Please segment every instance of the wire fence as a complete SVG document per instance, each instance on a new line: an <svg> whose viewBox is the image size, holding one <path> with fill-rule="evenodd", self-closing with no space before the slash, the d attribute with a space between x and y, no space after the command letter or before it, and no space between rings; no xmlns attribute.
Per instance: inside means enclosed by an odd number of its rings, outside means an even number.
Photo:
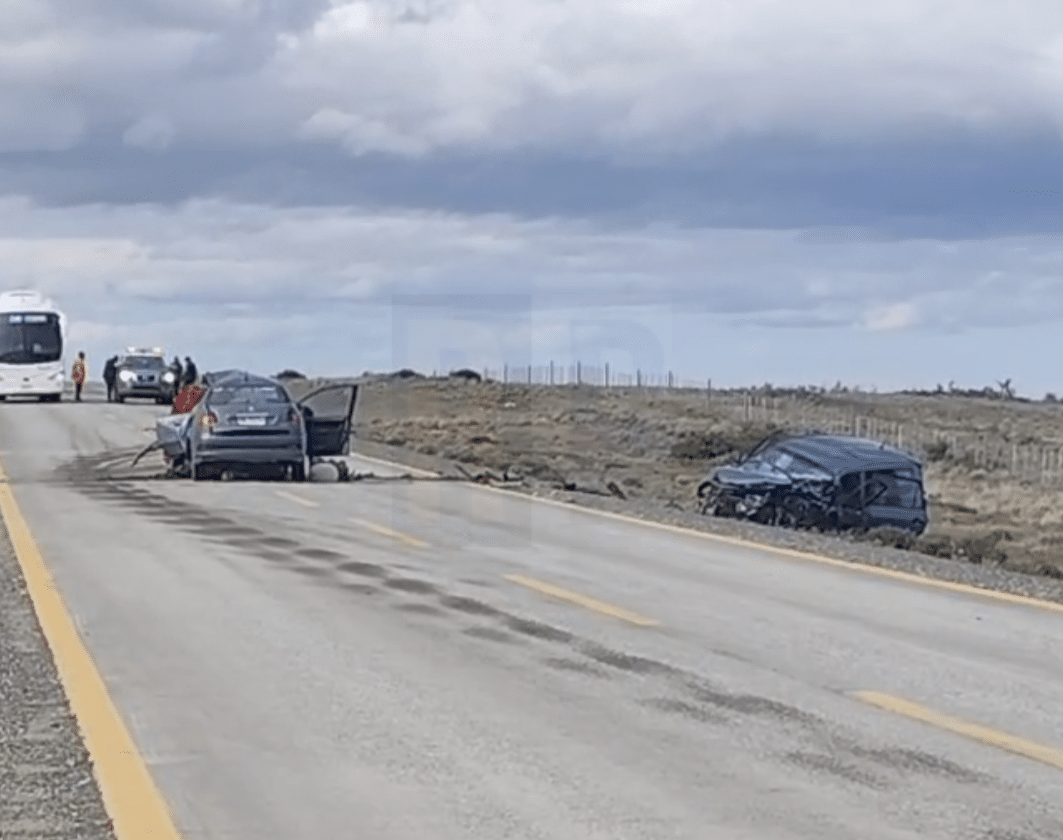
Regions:
<svg viewBox="0 0 1063 840"><path fill-rule="evenodd" d="M499 369L486 368L482 372L484 379L518 385L583 385L607 388L633 388L658 391L658 395L672 394L678 398L700 397L716 413L729 413L735 420L761 423L792 431L817 431L858 436L880 441L926 460L948 462L1014 479L1045 484L1063 484L1063 442L1015 442L1004 439L1001 435L963 429L949 429L912 421L899 421L856 410L852 407L825 404L810 395L804 396L771 396L748 389L714 390L711 379L699 381L675 376L673 372L615 371L608 365L591 365L577 362L569 365L505 365Z"/></svg>
<svg viewBox="0 0 1063 840"><path fill-rule="evenodd" d="M1016 442L1007 440L1000 435L975 431L934 427L918 422L904 422L863 413L850 408L818 405L811 401L746 394L734 396L719 396L713 402L718 409L727 408L739 419L762 422L797 431L816 430L839 434L846 434L878 440L925 459L948 461L972 469L1006 475L1010 478L1047 484L1063 484L1063 442Z"/></svg>
<svg viewBox="0 0 1063 840"><path fill-rule="evenodd" d="M589 365L578 361L573 364L566 365L551 363L544 365L506 365L499 369L485 368L482 372L483 378L510 384L545 385L585 385L601 387L611 387L711 389L711 380L680 379L671 372L650 372L637 370L633 373L611 369L609 365Z"/></svg>

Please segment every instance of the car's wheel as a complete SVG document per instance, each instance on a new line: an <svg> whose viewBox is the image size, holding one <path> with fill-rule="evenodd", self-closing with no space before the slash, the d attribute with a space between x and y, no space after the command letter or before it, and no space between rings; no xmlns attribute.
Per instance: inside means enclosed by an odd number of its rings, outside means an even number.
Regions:
<svg viewBox="0 0 1063 840"><path fill-rule="evenodd" d="M305 464L301 461L291 463L289 473L291 481L302 482L306 480Z"/></svg>
<svg viewBox="0 0 1063 840"><path fill-rule="evenodd" d="M125 399L125 396L116 393L115 397L115 401L118 403L124 403Z"/></svg>
<svg viewBox="0 0 1063 840"><path fill-rule="evenodd" d="M708 485L703 485L699 490L699 495L701 498L701 503L700 512L704 515L715 515L716 511L717 503L721 494L719 489Z"/></svg>

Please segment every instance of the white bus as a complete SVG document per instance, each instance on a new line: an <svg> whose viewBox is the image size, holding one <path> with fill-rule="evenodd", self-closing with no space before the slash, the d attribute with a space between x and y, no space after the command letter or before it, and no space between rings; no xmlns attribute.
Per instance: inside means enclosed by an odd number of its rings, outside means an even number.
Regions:
<svg viewBox="0 0 1063 840"><path fill-rule="evenodd" d="M64 386L64 347L66 335L66 317L53 303L35 291L20 290L0 293L0 401L12 395L37 397L41 401L60 401Z"/></svg>

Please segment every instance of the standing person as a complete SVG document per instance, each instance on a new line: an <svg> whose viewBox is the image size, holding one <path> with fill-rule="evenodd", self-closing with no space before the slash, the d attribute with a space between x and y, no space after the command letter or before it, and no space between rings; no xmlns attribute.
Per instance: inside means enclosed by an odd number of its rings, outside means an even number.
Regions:
<svg viewBox="0 0 1063 840"><path fill-rule="evenodd" d="M103 377L107 391L107 401L112 402L115 395L115 387L117 375L117 366L118 356L113 356L106 361L103 373Z"/></svg>
<svg viewBox="0 0 1063 840"><path fill-rule="evenodd" d="M194 363L190 357L186 355L185 359L184 374L182 380L182 385L186 387L196 384L198 377L198 371Z"/></svg>
<svg viewBox="0 0 1063 840"><path fill-rule="evenodd" d="M81 401L81 394L87 373L87 366L84 351L79 351L78 356L73 365L72 370L72 378L75 388L75 401Z"/></svg>
<svg viewBox="0 0 1063 840"><path fill-rule="evenodd" d="M183 381L183 369L179 357L175 355L169 366L169 371L172 375L172 380L173 400L181 392Z"/></svg>

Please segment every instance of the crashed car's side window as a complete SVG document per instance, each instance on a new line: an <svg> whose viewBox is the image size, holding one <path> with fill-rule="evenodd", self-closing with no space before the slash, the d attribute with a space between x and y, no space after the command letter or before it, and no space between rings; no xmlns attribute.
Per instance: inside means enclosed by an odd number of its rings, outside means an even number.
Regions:
<svg viewBox="0 0 1063 840"><path fill-rule="evenodd" d="M911 479L901 477L899 471L876 471L868 474L867 495L868 504L908 509L916 509L922 506L922 496L918 482Z"/></svg>

